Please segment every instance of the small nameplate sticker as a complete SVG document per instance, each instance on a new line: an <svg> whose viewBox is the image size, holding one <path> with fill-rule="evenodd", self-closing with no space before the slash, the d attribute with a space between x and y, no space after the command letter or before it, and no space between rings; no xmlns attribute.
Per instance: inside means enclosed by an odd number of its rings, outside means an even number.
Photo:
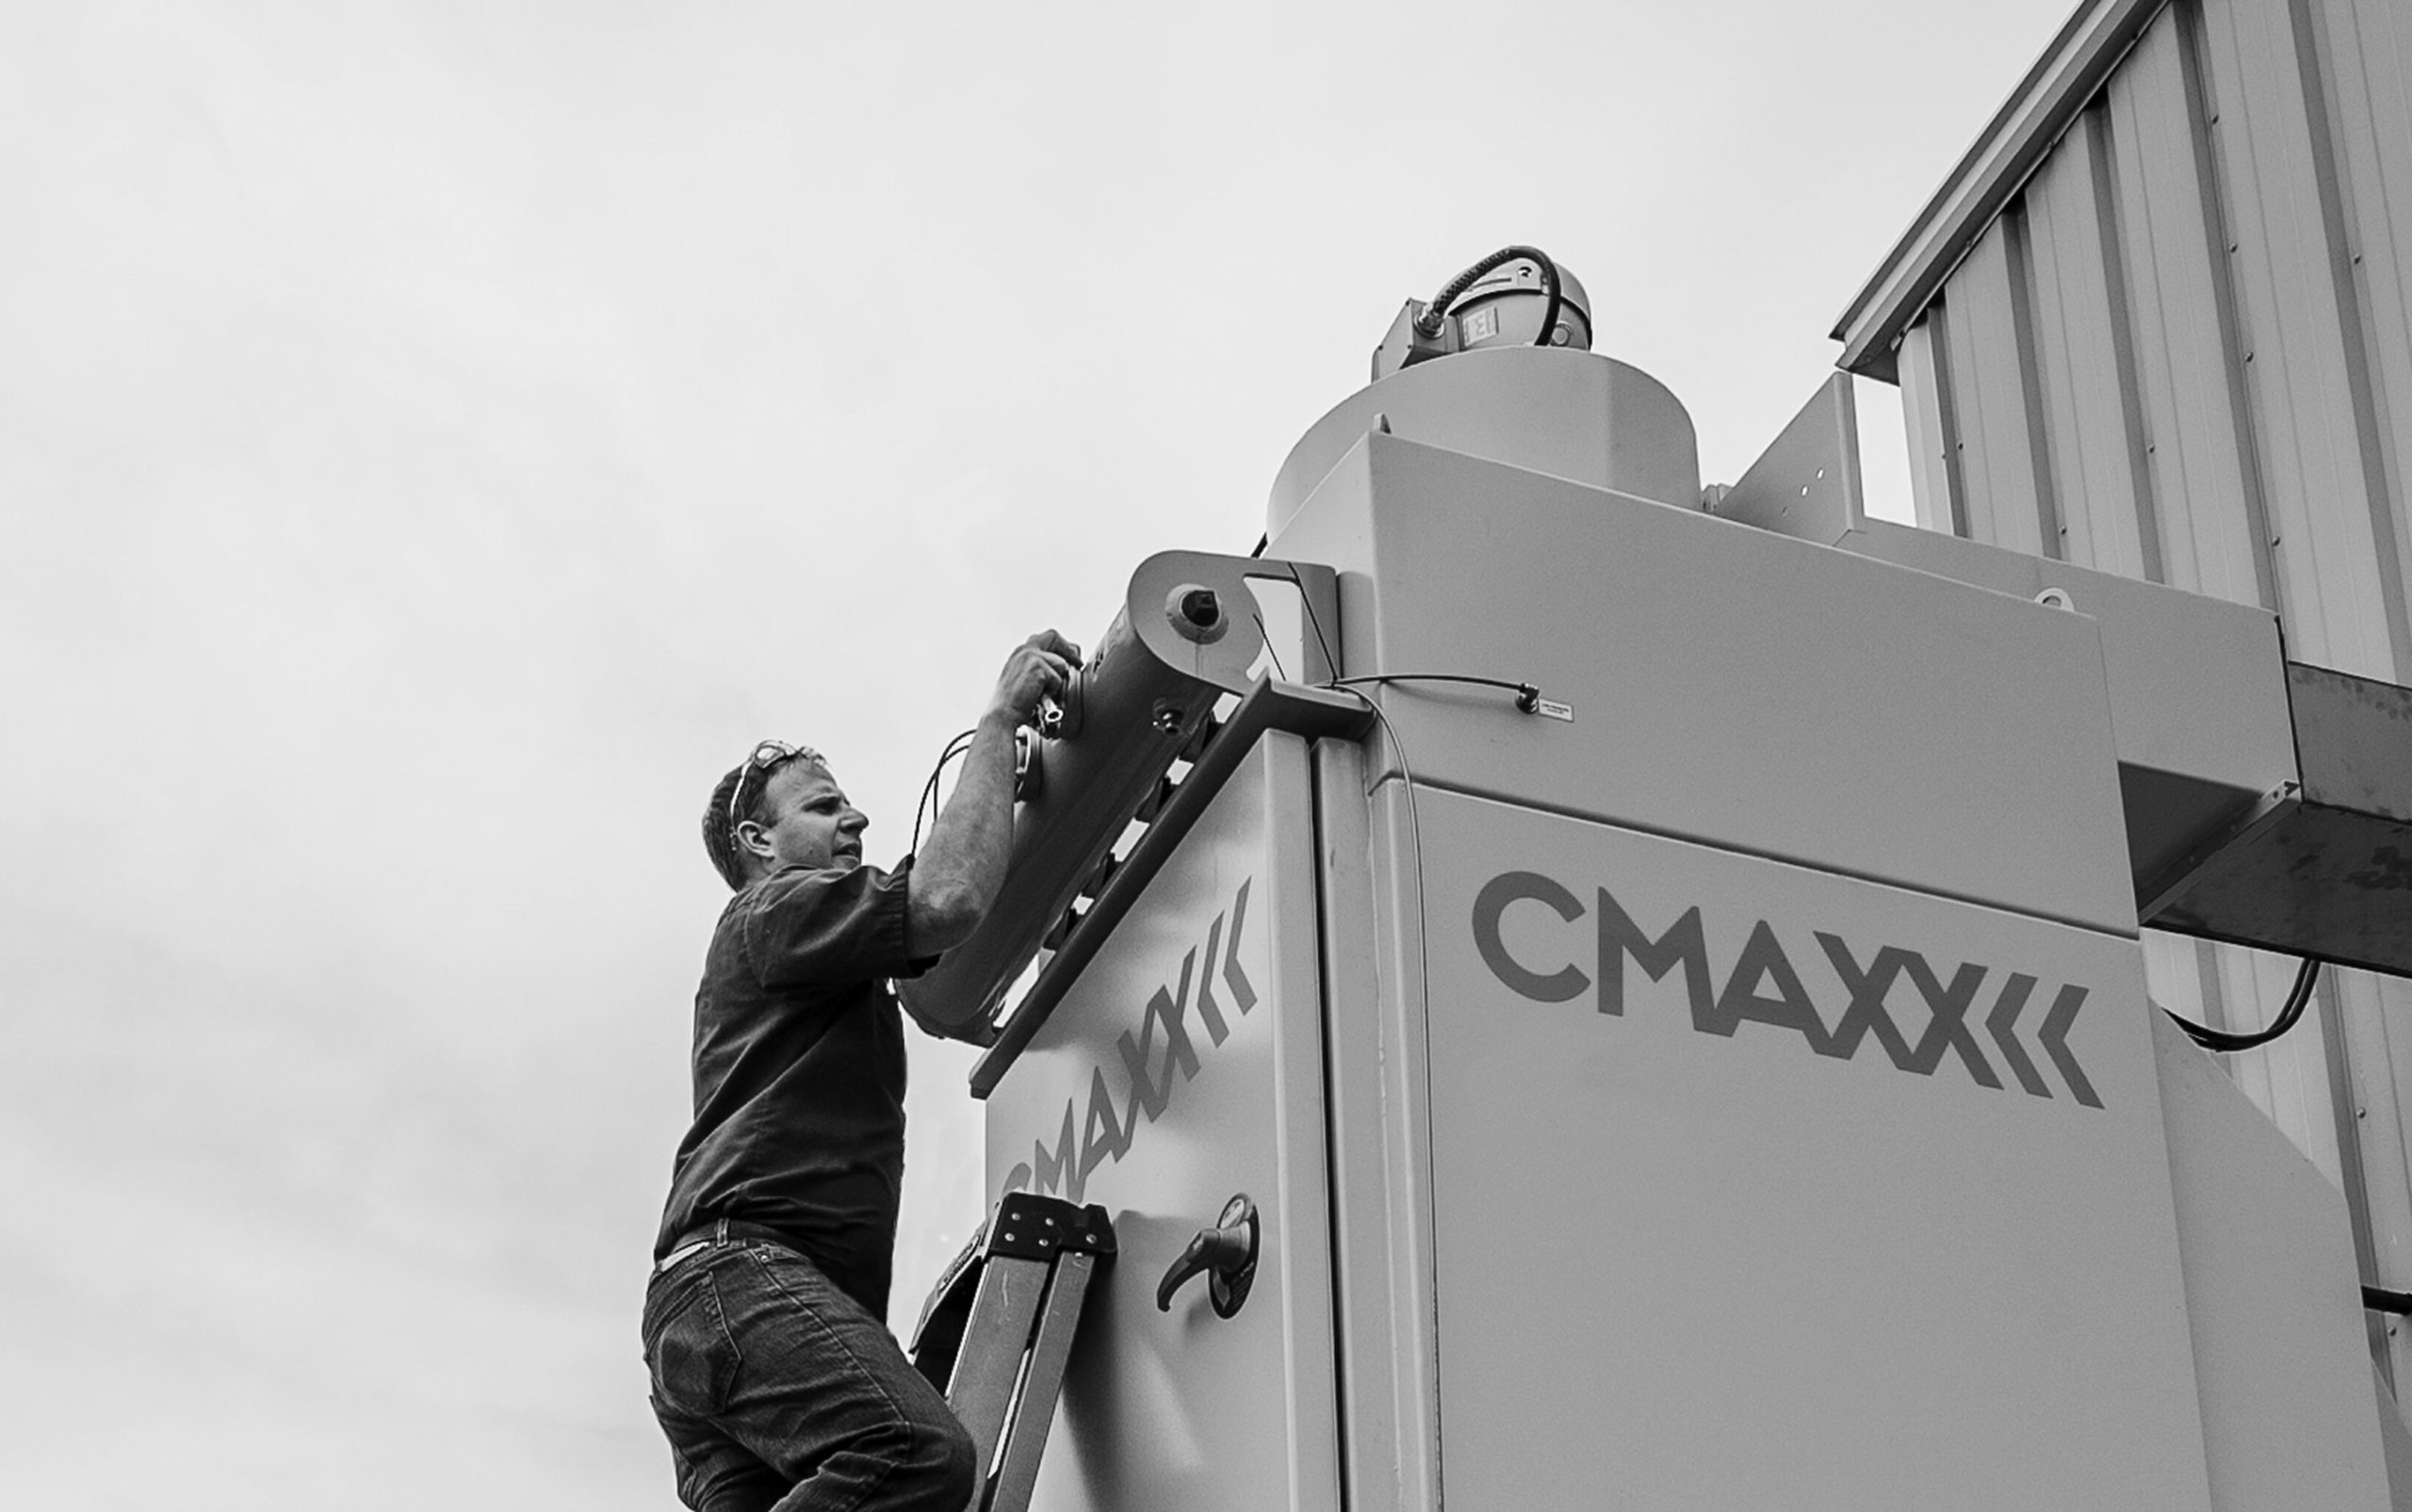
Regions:
<svg viewBox="0 0 2412 1512"><path fill-rule="evenodd" d="M1495 336L1498 333L1498 315L1495 307L1488 307L1468 313L1462 319L1460 333L1461 340L1467 344Z"/></svg>
<svg viewBox="0 0 2412 1512"><path fill-rule="evenodd" d="M1572 723L1574 716L1571 704L1541 697L1535 705L1535 712L1558 721Z"/></svg>

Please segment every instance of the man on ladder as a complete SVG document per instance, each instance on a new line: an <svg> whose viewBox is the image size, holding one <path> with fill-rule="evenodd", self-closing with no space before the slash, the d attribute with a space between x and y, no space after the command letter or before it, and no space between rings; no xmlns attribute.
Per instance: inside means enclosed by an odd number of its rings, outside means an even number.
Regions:
<svg viewBox="0 0 2412 1512"><path fill-rule="evenodd" d="M1015 650L980 721L955 789L920 854L890 871L862 865L860 837L866 824L812 750L766 741L716 786L703 823L706 850L735 893L715 928L695 1003L693 1122L677 1153L646 1297L643 1331L656 1412L673 1447L680 1500L701 1512L908 1509L964 1512L983 1471L970 1438L884 1327L903 1162L904 1049L891 979L915 973L975 930L1004 879L1013 826L1015 735L1045 696L1062 694L1081 658L1078 649L1050 630Z"/></svg>

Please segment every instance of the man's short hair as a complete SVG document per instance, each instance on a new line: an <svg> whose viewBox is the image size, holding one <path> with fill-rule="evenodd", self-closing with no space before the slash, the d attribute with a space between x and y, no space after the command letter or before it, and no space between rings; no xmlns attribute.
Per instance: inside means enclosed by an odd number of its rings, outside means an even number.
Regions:
<svg viewBox="0 0 2412 1512"><path fill-rule="evenodd" d="M767 795L771 776L792 760L801 759L826 768L825 758L813 748L766 740L759 743L746 760L724 775L715 786L702 823L702 836L709 858L732 890L742 888L745 879L744 853L737 843L736 831L741 822L760 820L760 805ZM732 802L739 802L740 785L743 785L742 806L731 812ZM761 773L760 781L750 781L758 773Z"/></svg>
<svg viewBox="0 0 2412 1512"><path fill-rule="evenodd" d="M758 784L744 809L732 821L729 809L739 784L745 778L752 765L749 761L728 771L715 786L702 820L702 836L706 851L714 868L733 891L742 887L745 878L735 833L736 823L758 817L758 806L768 783Z"/></svg>

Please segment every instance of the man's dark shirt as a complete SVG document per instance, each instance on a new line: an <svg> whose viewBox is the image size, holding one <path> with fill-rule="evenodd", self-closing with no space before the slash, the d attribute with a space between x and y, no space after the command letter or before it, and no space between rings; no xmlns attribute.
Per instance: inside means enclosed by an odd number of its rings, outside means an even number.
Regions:
<svg viewBox="0 0 2412 1512"><path fill-rule="evenodd" d="M684 1234L722 1217L766 1227L789 1241L876 1317L885 1317L903 1168L905 1063L901 1016L888 979L913 975L930 962L907 959L905 933L908 861L892 873L864 865L849 870L787 868L757 881L732 898L715 928L697 995L693 1062L694 1121L679 1148L655 1254L658 1260Z"/></svg>

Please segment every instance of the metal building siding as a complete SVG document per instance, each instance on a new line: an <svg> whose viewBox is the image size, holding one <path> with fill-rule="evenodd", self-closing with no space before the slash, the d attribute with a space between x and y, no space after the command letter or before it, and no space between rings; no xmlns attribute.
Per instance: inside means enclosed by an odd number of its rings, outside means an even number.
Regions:
<svg viewBox="0 0 2412 1512"><path fill-rule="evenodd" d="M1898 354L1907 447L1910 452L1914 519L1921 528L1948 534L1965 534L1957 522L1950 475L1953 469L1952 448L1937 353L1938 331L1932 319L1922 319L1906 333Z"/></svg>
<svg viewBox="0 0 2412 1512"><path fill-rule="evenodd" d="M1966 491L1964 514L1971 536L2032 555L2045 551L2038 511L2041 484L2034 467L2035 426L2027 402L2025 347L2018 327L2010 227L1997 221L1954 274L1943 313L1947 328L1947 358L1959 425L1960 480Z"/></svg>
<svg viewBox="0 0 2412 1512"><path fill-rule="evenodd" d="M2230 358L2247 378L2290 645L2297 658L2367 676L2401 681L2389 620L2400 620L2404 586L2398 572L2390 594L2383 580L2371 501L2384 483L2367 468L2355 398L2355 347L2330 260L2329 185L2336 174L2325 114L2307 88L2297 19L2304 0L2204 0L2199 12L2208 127L2226 229L2239 326Z"/></svg>
<svg viewBox="0 0 2412 1512"><path fill-rule="evenodd" d="M2194 1022L2234 1032L2249 1032L2266 1026L2279 1011L2292 979L2294 962L2253 951L2148 931L2143 935L2148 993L2156 1005ZM2231 1078L2331 1181L2348 1188L2347 1158L2339 1146L2339 1126L2328 1067L2327 1018L2309 1014L2293 1032L2268 1048L2220 1058Z"/></svg>
<svg viewBox="0 0 2412 1512"><path fill-rule="evenodd" d="M2164 10L2108 88L2103 105L2110 183L2109 233L2117 242L2136 363L2141 430L2130 440L2143 453L2165 583L2234 600L2267 604L2257 570L2255 517L2235 388L2228 374L2222 326L2222 270L2209 244L2207 169L2199 151L2182 35L2175 13Z"/></svg>
<svg viewBox="0 0 2412 1512"><path fill-rule="evenodd" d="M2340 1189L2345 1183L2335 1099L2330 1083L2326 1037L2331 1029L2324 1016L2309 1014L2292 1033L2264 1049L2223 1057L2233 1080ZM2186 941L2192 954L2194 979L2208 988L2212 1020L2233 1031L2254 1031L2268 1025L2280 1011L2296 976L2298 963L2291 958L2199 941Z"/></svg>
<svg viewBox="0 0 2412 1512"><path fill-rule="evenodd" d="M2350 286L2358 302L2377 459L2388 486L2372 533L2393 530L2399 611L2412 592L2412 14L2400 0L2327 0L2315 12L2331 88L2329 98L2344 206ZM2412 984L2346 972L2335 984L2347 1041L2346 1093L2353 1098L2371 1220L2369 1266L2381 1284L2401 1287L2412 1281ZM2389 1321L2388 1355L2398 1383L2412 1378L2412 1338ZM2397 663L2412 682L2398 622Z"/></svg>
<svg viewBox="0 0 2412 1512"><path fill-rule="evenodd" d="M2129 398L2132 355L2126 339L2124 311L2113 303L2125 289L2108 274L2113 261L2104 239L2098 155L2104 132L2097 114L2090 114L2073 130L2071 143L2040 171L2027 195L2027 268L2033 286L2029 305L2034 383L2041 396L2043 449L2064 543L2056 555L2131 577L2155 577L2138 506L2138 478Z"/></svg>
<svg viewBox="0 0 2412 1512"><path fill-rule="evenodd" d="M2070 561L2278 610L2291 658L2402 683L2412 676L2412 8L2403 0L2172 0L2091 98L2066 102L2068 126L1919 312L1894 316L1919 524L2039 554L2057 532ZM2239 1084L2351 1198L2367 1280L2412 1288L2412 984L2354 971L2325 973L2315 1016L2269 1049L2222 1059ZM2147 975L2155 1000L2186 1016L2237 1030L2267 1024L2287 994L2295 963L2257 952L2147 934ZM2412 1330L2373 1323L2382 1367L2412 1387Z"/></svg>
<svg viewBox="0 0 2412 1512"><path fill-rule="evenodd" d="M2378 494L2373 528L2383 553L2391 540L2402 591L2393 601L2398 668L2412 664L2412 636L2402 621L2412 602L2412 12L2399 0L2324 0L2311 10L2312 30L2324 62L2342 219L2341 275L2361 313L2362 364L2369 386L2370 412L2365 420L2374 465L2387 485Z"/></svg>
<svg viewBox="0 0 2412 1512"><path fill-rule="evenodd" d="M2393 1289L2412 1288L2412 1221L2406 1220L2412 1195L2412 995L2403 983L2356 972L2335 972L2322 983L2348 1049L2342 1089L2348 1100L2369 1217L2365 1241L2369 1281ZM2412 1354L2397 1325L2387 1325L2398 1341L2390 1353L2398 1392L2412 1385Z"/></svg>

